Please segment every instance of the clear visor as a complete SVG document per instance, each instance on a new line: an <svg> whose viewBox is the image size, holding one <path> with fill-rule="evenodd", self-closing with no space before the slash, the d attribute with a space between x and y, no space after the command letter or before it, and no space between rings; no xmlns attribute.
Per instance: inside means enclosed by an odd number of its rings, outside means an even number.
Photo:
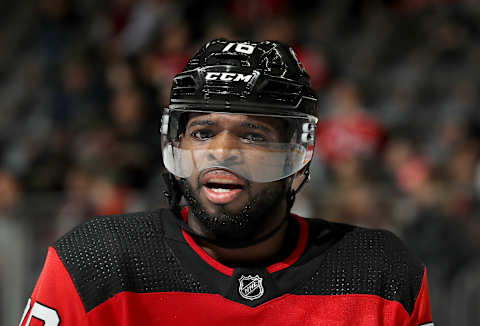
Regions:
<svg viewBox="0 0 480 326"><path fill-rule="evenodd" d="M292 116L228 113L197 110L165 109L162 119L161 129L163 162L168 171L178 177L185 178L198 174L206 170L225 169L253 182L272 182L292 175L302 169L311 159L313 154L317 118L307 115L300 117Z"/></svg>

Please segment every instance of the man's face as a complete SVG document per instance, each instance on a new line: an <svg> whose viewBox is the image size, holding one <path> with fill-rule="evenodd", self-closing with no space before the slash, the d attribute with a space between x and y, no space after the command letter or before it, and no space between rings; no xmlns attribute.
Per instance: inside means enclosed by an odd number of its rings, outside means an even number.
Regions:
<svg viewBox="0 0 480 326"><path fill-rule="evenodd" d="M261 183L250 181L233 170L240 171L242 175L249 175L249 170L262 163L262 159L270 150L267 144L280 142L285 135L281 134L282 127L277 120L265 117L255 117L243 115L230 115L213 113L194 116L189 119L184 133L181 138L181 149L194 149L199 153L204 153L203 157L198 157L197 160L209 160L218 165L204 170L195 169L196 163L190 177L179 180L184 196L192 210L192 214L196 217L206 234L217 238L234 239L250 239L260 234L271 223L278 223L273 217L273 211L277 209L286 197L287 189L287 179L273 182Z"/></svg>

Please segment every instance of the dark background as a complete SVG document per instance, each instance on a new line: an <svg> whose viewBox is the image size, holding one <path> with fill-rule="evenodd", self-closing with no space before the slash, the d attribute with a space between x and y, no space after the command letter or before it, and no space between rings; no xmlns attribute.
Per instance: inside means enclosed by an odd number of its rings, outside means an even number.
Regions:
<svg viewBox="0 0 480 326"><path fill-rule="evenodd" d="M41 269L47 246L62 234L92 215L118 213L166 206L162 195L160 141L156 130L160 109L167 105L171 78L182 69L189 57L207 40L219 37L234 39L278 39L292 45L312 77L312 83L320 98L321 113L312 181L298 199L294 210L306 216L390 229L403 238L407 245L426 262L429 272L431 299L436 325L479 325L480 302L480 196L480 102L479 95L480 67L480 4L474 1L394 0L336 0L314 1L262 0L192 1L144 0L30 0L6 1L0 3L0 325L16 325Z"/></svg>

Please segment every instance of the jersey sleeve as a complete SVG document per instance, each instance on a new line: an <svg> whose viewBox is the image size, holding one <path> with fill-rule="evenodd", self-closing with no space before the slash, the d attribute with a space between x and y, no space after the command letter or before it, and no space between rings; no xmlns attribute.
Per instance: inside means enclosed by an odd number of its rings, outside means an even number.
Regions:
<svg viewBox="0 0 480 326"><path fill-rule="evenodd" d="M47 326L67 325L72 326L90 326L86 314L84 306L69 274L54 248L49 248L46 260L44 266L31 297L28 301L19 326L38 326L42 325Z"/></svg>
<svg viewBox="0 0 480 326"><path fill-rule="evenodd" d="M427 273L425 268L424 272L420 290L416 299L414 309L411 316L411 320L409 326L420 326L418 325L427 326L433 326L430 304L430 301L428 288Z"/></svg>

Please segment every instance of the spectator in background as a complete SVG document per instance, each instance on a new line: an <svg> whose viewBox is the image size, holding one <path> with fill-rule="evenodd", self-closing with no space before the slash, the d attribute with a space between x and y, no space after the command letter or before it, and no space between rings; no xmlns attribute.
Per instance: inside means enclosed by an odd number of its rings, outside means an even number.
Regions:
<svg viewBox="0 0 480 326"><path fill-rule="evenodd" d="M27 251L27 235L26 233L27 227L23 224L27 222L22 219L21 208L19 204L23 196L23 191L19 180L13 175L6 170L0 169L0 274L0 323L3 325L11 325L17 323L18 316L23 309L24 304L25 282L25 272L28 260Z"/></svg>
<svg viewBox="0 0 480 326"><path fill-rule="evenodd" d="M329 92L328 102L327 104L330 110L329 116L325 119L319 122L317 135L317 139L319 146L317 153L324 160L331 165L334 165L350 158L360 157L365 158L372 157L380 151L384 135L383 130L379 122L365 111L358 88L352 81L339 81L334 84Z"/></svg>
<svg viewBox="0 0 480 326"><path fill-rule="evenodd" d="M412 246L430 268L429 277L431 288L433 306L431 311L441 320L447 320L450 316L449 301L443 297L449 296L450 288L456 276L473 259L475 254L465 226L442 209L443 203L450 201L450 193L446 190L449 185L430 172L427 176L409 196L406 203L397 207L397 213L401 214L403 221L401 232L403 239Z"/></svg>
<svg viewBox="0 0 480 326"><path fill-rule="evenodd" d="M386 171L391 179L396 188L406 194L414 194L422 191L422 186L425 182L431 172L431 167L426 157L417 152L414 147L411 140L398 136L390 139L384 155Z"/></svg>
<svg viewBox="0 0 480 326"><path fill-rule="evenodd" d="M174 2L167 0L142 0L138 1L132 2L132 8L128 16L128 20L125 25L121 33L120 38L121 53L128 57L129 56L135 55L145 50L145 47L149 45L155 35L156 30L161 27L163 22L175 20L176 11Z"/></svg>
<svg viewBox="0 0 480 326"><path fill-rule="evenodd" d="M59 210L57 218L57 228L55 236L56 237L67 232L75 226L82 222L95 211L89 197L89 191L92 180L91 174L88 169L77 166L74 166L70 168L65 177L64 196L63 203Z"/></svg>
<svg viewBox="0 0 480 326"><path fill-rule="evenodd" d="M62 72L61 84L54 100L54 110L53 115L58 124L66 127L69 125L76 126L89 124L98 112L102 110L102 103L95 95L93 91L93 72L90 71L91 68L84 58L72 58L66 64Z"/></svg>

